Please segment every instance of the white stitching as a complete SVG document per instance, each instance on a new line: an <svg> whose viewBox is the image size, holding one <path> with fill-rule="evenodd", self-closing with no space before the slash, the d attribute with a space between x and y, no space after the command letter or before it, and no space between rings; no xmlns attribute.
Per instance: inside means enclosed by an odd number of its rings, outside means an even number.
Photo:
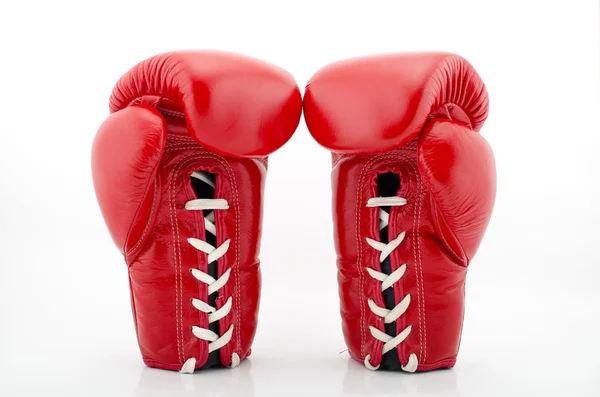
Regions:
<svg viewBox="0 0 600 397"><path fill-rule="evenodd" d="M365 316L364 299L366 296L364 289L364 273L362 267L362 239L360 235L360 213L362 209L361 200L363 185L366 172L366 168L372 161L368 161L363 167L357 191L356 220L356 241L358 252L356 267L360 277L359 282L360 293L361 295L359 300L360 304L360 310L361 312L360 317L361 347L360 351L361 359L365 357L365 350L366 339L364 330Z"/></svg>
<svg viewBox="0 0 600 397"><path fill-rule="evenodd" d="M178 272L180 272L178 265L179 246L178 241L175 236L175 231L177 227L176 219L174 216L174 175L176 167L174 167L169 176L169 192L171 196L169 202L169 209L171 221L173 242L175 246L173 250L174 254L175 281L176 291L176 297L175 301L176 307L176 331L178 355L179 356L180 364L184 361L182 352L183 346L181 338L183 337L183 333L181 329L183 323L179 321L180 313L179 304L180 290Z"/></svg>
<svg viewBox="0 0 600 397"><path fill-rule="evenodd" d="M421 253L420 244L421 242L419 230L420 228L421 212L423 201L423 181L419 172L417 164L415 160L403 154L399 155L404 156L405 160L411 167L417 179L418 187L417 203L414 215L413 222L415 264L417 269L416 276L417 280L418 304L420 345L420 354L422 363L426 362L427 343L426 334L426 321L425 308L423 267L421 259Z"/></svg>
<svg viewBox="0 0 600 397"><path fill-rule="evenodd" d="M180 137L176 137L170 138L166 144L167 146L171 145L184 144L193 144L191 143L198 145L198 144L195 140L190 137L184 136L178 136Z"/></svg>
<svg viewBox="0 0 600 397"><path fill-rule="evenodd" d="M158 109L160 112L174 117L178 117L185 118L185 113L183 112L179 112L166 109L159 107L157 107L157 111Z"/></svg>
<svg viewBox="0 0 600 397"><path fill-rule="evenodd" d="M179 150L194 149L198 149L198 145L193 145L189 144L191 145L179 145L167 146L164 151L165 152L171 152Z"/></svg>
<svg viewBox="0 0 600 397"><path fill-rule="evenodd" d="M180 140L189 141L193 141L193 138L187 136L179 135L173 135L173 134L168 136L168 140Z"/></svg>
<svg viewBox="0 0 600 397"><path fill-rule="evenodd" d="M418 212L417 223L417 245L416 243L418 254L418 266L420 274L420 283L421 287L420 291L421 297L419 300L422 308L423 326L422 325L423 333L424 345L422 354L422 358L421 362L424 363L426 362L427 348L427 342L426 333L427 329L425 308L426 306L425 301L423 269L421 250L421 236L419 232L420 227L421 215L421 211L423 204L423 181L419 173L418 175L419 185ZM418 174L418 167L417 172Z"/></svg>
<svg viewBox="0 0 600 397"><path fill-rule="evenodd" d="M424 363L426 359L426 318L425 313L424 290L422 267L420 245L420 233L419 233L421 214L421 210L423 201L423 188L422 179L418 171L416 161L407 155L402 153L398 153L399 157L406 161L410 166L415 174L418 186L417 202L413 218L413 256L415 261L416 273L415 271L418 302L419 331L420 347L420 352L421 362Z"/></svg>
<svg viewBox="0 0 600 397"><path fill-rule="evenodd" d="M416 166L416 162L409 158L405 159L410 165L417 179L417 183L418 187L417 192L417 201L413 221L413 233L414 237L413 250L416 270L415 274L416 278L416 283L418 298L419 333L420 343L420 352L421 362L425 363L425 351L424 347L426 343L425 329L426 323L424 311L424 299L422 287L422 265L421 261L419 232L420 224L420 212L422 205L422 183L420 175Z"/></svg>
<svg viewBox="0 0 600 397"><path fill-rule="evenodd" d="M423 363L423 338L421 308L421 295L419 292L419 282L418 261L417 257L418 253L417 244L418 246L418 236L417 221L418 213L419 199L416 200L415 207L413 217L413 256L415 264L415 271L418 302L417 303L418 307L419 329L419 345L420 350L419 354ZM408 162L414 172L416 172L416 178L420 177L414 168L414 164L409 161ZM420 192L417 190L417 197L420 197Z"/></svg>
<svg viewBox="0 0 600 397"><path fill-rule="evenodd" d="M241 353L241 319L240 310L241 306L239 266L240 258L240 229L239 202L237 184L235 177L231 172L228 163L226 168L229 175L234 193L234 211L236 218L236 239L238 243L236 246L236 260L233 266L236 276L236 290L233 295L236 297L236 308L233 310L236 317L237 350Z"/></svg>

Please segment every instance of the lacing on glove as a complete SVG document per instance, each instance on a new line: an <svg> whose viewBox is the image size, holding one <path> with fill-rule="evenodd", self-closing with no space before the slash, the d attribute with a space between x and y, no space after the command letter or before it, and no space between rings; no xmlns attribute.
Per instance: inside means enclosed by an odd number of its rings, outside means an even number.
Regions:
<svg viewBox="0 0 600 397"><path fill-rule="evenodd" d="M225 199L195 199L188 201L185 205L185 210L199 211L210 210L205 214L204 223L206 232L216 236L216 230L214 214L214 210L226 210L230 207ZM209 329L193 326L191 331L198 338L209 342L208 347L209 353L221 348L231 340L234 328L233 323L227 331L220 336L216 333ZM194 248L207 254L207 264L216 261L226 253L230 244L230 239L226 240L217 248L205 241L194 238L186 239ZM208 313L208 323L210 324L223 318L229 313L232 307L232 297L230 296L222 307L218 309L199 299L193 298L191 302L195 308L204 313ZM205 283L208 287L208 295L218 291L229 281L231 268L227 270L217 279L198 269L191 269L191 274L199 281ZM200 180L215 189L215 182L205 172L195 172L190 176ZM194 373L196 358L188 358L179 372L184 373ZM231 359L231 369L240 364L240 357L233 352Z"/></svg>
<svg viewBox="0 0 600 397"><path fill-rule="evenodd" d="M376 315L383 318L386 324L396 321L407 309L412 298L409 293L392 309L383 308L377 305L374 300L368 298L368 305L371 311ZM407 199L400 197L379 197L369 199L367 203L367 207L379 207L379 229L381 230L388 226L389 218L389 214L381 207L402 206L407 204ZM395 337L389 335L372 326L368 326L372 336L383 343L382 355L395 348L407 338L413 327L409 325ZM369 275L380 282L382 292L391 287L403 277L408 264L404 264L388 275L370 268L367 268ZM379 260L381 264L401 243L405 237L406 233L402 232L394 239L387 243L385 243L368 238L365 239L371 247L380 252ZM402 370L408 372L415 372L418 365L418 359L415 353L411 353L406 366L401 366ZM365 358L364 363L367 368L373 370L377 370L379 366L373 366L370 362L370 353Z"/></svg>

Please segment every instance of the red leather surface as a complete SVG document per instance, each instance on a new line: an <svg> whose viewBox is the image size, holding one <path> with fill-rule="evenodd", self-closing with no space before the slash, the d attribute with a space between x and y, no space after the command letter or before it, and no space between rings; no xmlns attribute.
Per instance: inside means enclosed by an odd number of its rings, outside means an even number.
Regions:
<svg viewBox="0 0 600 397"><path fill-rule="evenodd" d="M267 156L288 141L299 122L301 111L301 96L295 80L288 72L256 59L232 53L212 51L188 51L167 53L144 60L124 75L114 87L110 101L110 111L114 112L124 108L136 99L146 96L154 96L167 98L179 105L184 112L190 135L195 137L203 146L217 153L239 157Z"/></svg>
<svg viewBox="0 0 600 397"><path fill-rule="evenodd" d="M112 237L125 256L129 271L132 305L137 335L144 362L151 367L179 370L187 359L195 357L197 369L206 363L209 343L192 335L191 326L208 328L208 315L195 308L191 302L192 298L208 301L207 285L194 279L190 272L193 267L208 273L207 255L191 246L186 239L191 237L206 240L202 211L184 210L185 203L196 198L190 179L192 171L206 171L216 175L215 198L227 199L230 209L214 211L218 245L231 238L228 252L218 260L219 276L231 268L230 280L219 291L216 307L221 308L229 296L233 297L232 311L218 322L222 334L234 324L233 338L220 351L221 363L230 365L233 352L243 359L249 355L256 328L260 288L259 253L262 216L262 200L267 167L267 158L243 158L252 150L240 153L240 157L226 157L208 149L198 140L209 136L214 145L222 142L228 152L239 144L231 139L270 151L274 150L293 133L302 107L299 99L289 104L289 87L271 83L285 74L279 70L262 64L260 73L255 75L248 61L233 55L208 53L162 55L134 68L138 85L163 80L166 88L162 95L177 94L192 101L197 91L186 91L181 87L175 89L169 84L174 78L167 70L153 67L177 59L188 66L200 62L210 75L207 64L217 68L225 62L228 70L218 85L233 87L229 78L241 86L238 94L230 90L230 103L220 92L219 114L233 113L230 126L217 123L203 125L201 135L189 127L191 120L197 120L177 98L149 95L128 99L100 128L93 145L92 156L93 179L100 207ZM206 82L180 71L176 77L191 83L185 88L197 90L201 97ZM126 87L122 79L115 90L136 92L137 87ZM243 108L240 97L253 112L253 119L245 108L237 119L234 114ZM249 91L240 76L249 76L248 84L256 89ZM248 136L240 135L242 124L247 127ZM283 120L278 121L274 109L280 109ZM272 125L280 123L280 130L273 130ZM238 128L237 136L227 134ZM119 102L119 98L111 97L111 103ZM265 122L263 129L257 129L261 121ZM263 96L271 99L265 105ZM261 75L266 84L260 85ZM273 98L280 98L279 106Z"/></svg>
<svg viewBox="0 0 600 397"><path fill-rule="evenodd" d="M454 104L468 115L472 128L478 132L487 116L488 100L484 85L472 66L459 56L446 53L407 53L357 58L338 62L324 67L313 76L307 85L304 99L305 107L305 119L312 135L321 145L337 153L375 153L401 147L418 136L423 128L430 114L445 104Z"/></svg>
<svg viewBox="0 0 600 397"><path fill-rule="evenodd" d="M166 141L167 129L165 121L156 109L148 106L131 106L109 117L99 128L94 142L92 154L92 167L94 174L94 182L97 198L104 213L108 215L105 220L117 247L125 254L143 244L142 237L146 238L145 230L154 200L155 190L154 181ZM114 189L115 186L127 187L127 189Z"/></svg>
<svg viewBox="0 0 600 397"><path fill-rule="evenodd" d="M418 355L418 371L454 366L459 347L464 309L464 285L468 262L476 252L491 215L495 194L495 172L493 155L487 143L477 132L486 118L488 101L484 85L470 65L460 57L448 54L407 54L361 58L333 64L319 71L307 86L304 108L307 125L317 141L333 151L333 211L343 331L351 356L362 362L368 354L373 367L381 364L383 343L372 337L368 327L373 325L385 333L383 319L373 314L366 303L372 298L378 306L385 307L380 283L368 275L366 267L381 271L378 252L366 243L366 237L379 241L378 209L366 207L368 199L377 196L377 175L392 171L400 176L401 186L397 195L408 200L408 205L391 207L388 230L391 239L406 231L406 238L390 256L392 271L407 263L406 274L393 286L396 305L409 293L412 299L408 309L396 322L398 332L411 325L412 331L406 340L397 347L399 361L405 366L411 353Z"/></svg>

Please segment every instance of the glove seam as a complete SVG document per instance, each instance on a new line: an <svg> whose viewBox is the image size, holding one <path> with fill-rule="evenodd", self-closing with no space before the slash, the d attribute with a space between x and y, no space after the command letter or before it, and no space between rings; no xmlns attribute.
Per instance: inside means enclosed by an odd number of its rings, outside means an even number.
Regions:
<svg viewBox="0 0 600 397"><path fill-rule="evenodd" d="M421 240L419 231L420 227L422 203L423 203L423 181L418 170L418 165L415 160L411 158L407 155L402 153L396 153L396 158L405 160L412 169L418 181L417 196L417 201L414 212L413 219L413 238L414 242L413 247L413 255L415 262L416 269L415 273L417 281L418 304L419 328L419 335L420 341L419 352L420 354L419 359L422 363L426 362L427 343L426 334L425 295L424 290L423 273L422 268L423 268L420 244Z"/></svg>
<svg viewBox="0 0 600 397"><path fill-rule="evenodd" d="M137 97L130 101L128 106L137 105L142 104L142 96L155 96L159 97L159 101L162 101L162 98L172 102L177 105L177 107L181 106L178 101L175 101L161 94L144 93L143 95ZM163 108L157 105L158 106L150 106L158 111L164 114L174 117L185 118L185 112L180 112L168 109Z"/></svg>
<svg viewBox="0 0 600 397"><path fill-rule="evenodd" d="M168 138L171 140L180 141L166 144L164 152L169 152L178 150L183 149L196 149L201 148L208 151L209 149L205 148L194 139L190 137L172 135ZM268 167L268 156L263 157L249 157L249 159L253 159L259 162L267 169Z"/></svg>
<svg viewBox="0 0 600 397"><path fill-rule="evenodd" d="M407 156L404 156L406 162L409 163L418 180L417 203L414 215L413 226L414 240L415 242L413 250L418 271L417 276L420 287L417 287L419 299L418 300L419 318L421 323L419 329L419 334L422 342L420 345L420 361L425 364L427 355L426 323L425 306L425 297L422 266L423 268L420 245L421 241L419 232L421 219L421 212L423 200L423 181L419 172L418 171L418 165L414 160Z"/></svg>
<svg viewBox="0 0 600 397"><path fill-rule="evenodd" d="M360 215L362 210L361 199L367 167L371 167L372 163L378 159L378 155L368 161L363 167L361 171L360 180L357 192L356 219L356 241L358 250L357 265L357 269L360 276L359 282L359 286L361 294L360 305L360 321L361 343L361 359L366 358L365 349L366 340L364 326L366 321L365 314L364 302L367 297L365 291L364 272L362 264L363 260L363 253L361 233L361 217Z"/></svg>
<svg viewBox="0 0 600 397"><path fill-rule="evenodd" d="M169 179L169 191L170 195L169 204L169 209L171 221L171 229L175 247L174 248L174 254L175 282L176 287L175 292L176 296L175 300L176 312L176 331L178 355L180 361L179 365L184 362L183 329L183 323L181 305L182 307L182 279L180 263L181 251L180 253L179 235L175 206L175 188L174 175L186 158L179 161L170 172Z"/></svg>

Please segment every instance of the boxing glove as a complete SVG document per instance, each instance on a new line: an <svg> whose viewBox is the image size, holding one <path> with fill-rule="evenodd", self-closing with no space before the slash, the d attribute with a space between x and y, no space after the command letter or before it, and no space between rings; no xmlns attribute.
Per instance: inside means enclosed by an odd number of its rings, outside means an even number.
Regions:
<svg viewBox="0 0 600 397"><path fill-rule="evenodd" d="M478 249L492 212L496 189L494 157L488 143L478 133L488 114L488 97L483 82L469 63L459 56L443 53L413 53L358 58L332 64L318 71L308 83L304 101L305 121L316 141L333 152L332 184L333 188L333 213L343 331L350 355L372 369L381 368L411 372L454 366L460 342L464 309L465 279L468 264Z"/></svg>
<svg viewBox="0 0 600 397"><path fill-rule="evenodd" d="M192 373L195 369L219 366L234 367L249 354L256 328L260 289L259 246L261 231L263 189L267 170L267 156L286 142L297 127L302 109L300 92L293 78L286 72L274 66L248 57L227 53L207 52L174 52L155 56L136 65L117 82L110 99L110 116L99 128L92 148L92 171L97 200L112 238L124 257L128 268L134 323L143 360L147 366Z"/></svg>

